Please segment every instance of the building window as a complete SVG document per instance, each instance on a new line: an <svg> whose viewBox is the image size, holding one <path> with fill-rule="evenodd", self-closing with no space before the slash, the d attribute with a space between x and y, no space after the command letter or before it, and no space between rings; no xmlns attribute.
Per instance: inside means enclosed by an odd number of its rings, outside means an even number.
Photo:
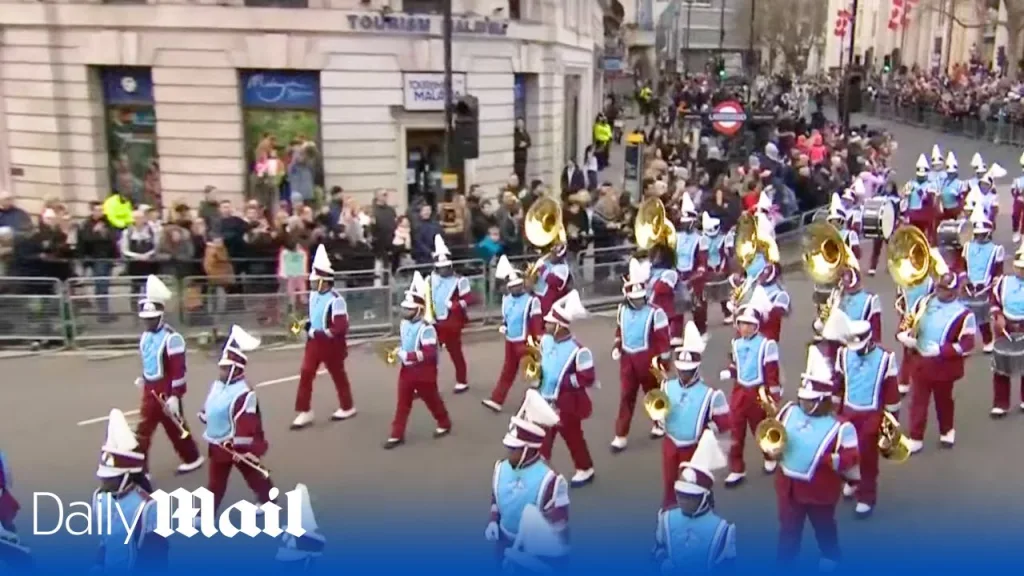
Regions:
<svg viewBox="0 0 1024 576"><path fill-rule="evenodd" d="M269 7L292 8L308 8L308 0L244 0L245 6L252 7Z"/></svg>
<svg viewBox="0 0 1024 576"><path fill-rule="evenodd" d="M289 70L273 70L267 71L247 70L241 72L241 82L244 132L249 170L248 196L259 201L265 206L275 205L280 198L298 194L308 201L314 199L314 189L323 184L323 170L320 143L320 96L319 73Z"/></svg>
<svg viewBox="0 0 1024 576"><path fill-rule="evenodd" d="M519 20L522 18L521 5L521 0L508 0L509 19L514 20Z"/></svg>
<svg viewBox="0 0 1024 576"><path fill-rule="evenodd" d="M109 167L111 189L118 191L137 205L145 204L155 207L161 207L160 169L157 148L156 125L151 72L149 68L127 67L111 67L99 69L101 80L106 120L106 139L110 162Z"/></svg>
<svg viewBox="0 0 1024 576"><path fill-rule="evenodd" d="M404 0L403 5L403 12L407 14L441 14L443 11L443 0Z"/></svg>

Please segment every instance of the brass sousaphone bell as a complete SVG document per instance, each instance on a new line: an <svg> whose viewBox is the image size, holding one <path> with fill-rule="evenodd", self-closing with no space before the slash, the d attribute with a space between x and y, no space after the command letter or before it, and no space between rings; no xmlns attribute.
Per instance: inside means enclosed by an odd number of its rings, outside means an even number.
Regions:
<svg viewBox="0 0 1024 576"><path fill-rule="evenodd" d="M667 380L667 376L661 366L657 357L651 360L650 372L660 384L659 388L646 393L643 399L643 405L646 412L651 419L656 422L664 422L670 411L670 400L665 390L665 383Z"/></svg>
<svg viewBox="0 0 1024 576"><path fill-rule="evenodd" d="M856 265L856 257L843 239L839 230L828 222L816 222L809 225L803 237L802 258L803 268L812 281L820 285L834 285L827 302L819 308L818 318L822 323L826 322L831 312L839 303L842 293L840 282L843 272L848 268Z"/></svg>
<svg viewBox="0 0 1024 576"><path fill-rule="evenodd" d="M881 456L886 459L898 463L902 463L908 460L911 454L909 446L908 438L903 434L898 421L892 413L885 411L881 423L878 444L878 448Z"/></svg>
<svg viewBox="0 0 1024 576"><path fill-rule="evenodd" d="M895 283L905 291L918 285L931 277L938 277L948 272L948 267L937 250L931 247L924 233L915 226L905 225L895 231L887 246L887 267ZM928 295L920 300L913 309L909 309L905 293L901 293L896 304L902 315L899 331L915 332L926 307Z"/></svg>
<svg viewBox="0 0 1024 576"><path fill-rule="evenodd" d="M548 256L548 252L555 246L566 242L566 233L564 227L561 206L556 200L546 196L536 199L525 216L523 225L524 235L530 245L546 253L540 258L529 265L524 274L530 283L536 282L541 266Z"/></svg>
<svg viewBox="0 0 1024 576"><path fill-rule="evenodd" d="M638 210L634 226L634 236L637 247L641 250L647 251L658 245L668 246L674 254L677 241L676 229L672 223L667 217L665 206L660 199L651 197L644 200Z"/></svg>
<svg viewBox="0 0 1024 576"><path fill-rule="evenodd" d="M762 453L774 456L780 455L785 448L787 440L787 433L783 424L777 418L779 408L763 386L758 391L758 401L767 416L760 422L755 431L755 436L758 446Z"/></svg>

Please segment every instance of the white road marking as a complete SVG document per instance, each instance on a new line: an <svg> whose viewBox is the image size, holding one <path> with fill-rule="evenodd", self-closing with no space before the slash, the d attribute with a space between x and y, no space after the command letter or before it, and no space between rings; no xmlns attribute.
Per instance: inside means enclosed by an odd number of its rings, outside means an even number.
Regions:
<svg viewBox="0 0 1024 576"><path fill-rule="evenodd" d="M299 374L273 379L257 383L253 387L256 389L262 388L284 383L295 381L299 379ZM78 422L77 426L82 427L102 423L108 421L110 415L106 416L89 419ZM122 411L127 418L139 414L139 410L134 409ZM317 376L327 374L327 369L322 369L317 372Z"/></svg>

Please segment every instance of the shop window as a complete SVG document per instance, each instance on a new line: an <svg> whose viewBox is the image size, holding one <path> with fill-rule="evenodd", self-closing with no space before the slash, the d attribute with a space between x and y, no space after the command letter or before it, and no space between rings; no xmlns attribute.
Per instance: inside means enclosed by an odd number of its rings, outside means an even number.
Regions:
<svg viewBox="0 0 1024 576"><path fill-rule="evenodd" d="M521 0L508 0L509 18L512 20L520 20L522 17Z"/></svg>
<svg viewBox="0 0 1024 576"><path fill-rule="evenodd" d="M404 0L402 7L405 14L441 14L443 11L443 0Z"/></svg>
<svg viewBox="0 0 1024 576"><path fill-rule="evenodd" d="M320 201L323 196L323 166L320 142L320 89L318 72L298 71L242 71L241 78L243 117L249 176L248 195L268 207L282 200L289 200L293 194L299 194L307 201Z"/></svg>
<svg viewBox="0 0 1024 576"><path fill-rule="evenodd" d="M151 72L149 68L122 67L100 68L100 76L104 101L107 149L109 153L110 187L126 196L136 205L145 204L156 207L162 207L159 159L157 150L156 123Z"/></svg>

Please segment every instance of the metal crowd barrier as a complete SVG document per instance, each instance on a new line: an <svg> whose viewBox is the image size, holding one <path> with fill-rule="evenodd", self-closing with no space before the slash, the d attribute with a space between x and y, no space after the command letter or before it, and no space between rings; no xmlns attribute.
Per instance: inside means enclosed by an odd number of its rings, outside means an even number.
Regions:
<svg viewBox="0 0 1024 576"><path fill-rule="evenodd" d="M953 116L942 114L934 110L920 107L916 105L901 105L887 100L880 99L866 101L861 113L871 116L931 130L999 144L1018 146L1024 146L1024 125L1002 118L996 118L983 120L976 116L968 115Z"/></svg>

